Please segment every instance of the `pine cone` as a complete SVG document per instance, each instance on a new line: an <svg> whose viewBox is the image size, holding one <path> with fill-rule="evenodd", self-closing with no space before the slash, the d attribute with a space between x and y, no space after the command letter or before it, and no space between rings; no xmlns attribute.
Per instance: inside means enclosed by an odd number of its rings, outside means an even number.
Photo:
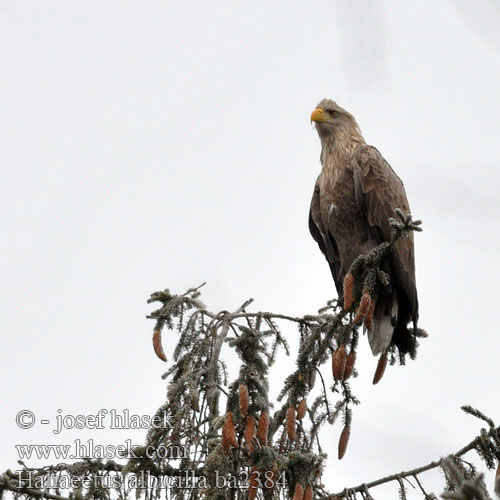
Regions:
<svg viewBox="0 0 500 500"><path fill-rule="evenodd" d="M294 492L293 500L303 500L304 493L304 489L301 483L296 483L295 487Z"/></svg>
<svg viewBox="0 0 500 500"><path fill-rule="evenodd" d="M248 412L249 398L249 394L248 390L247 385L243 383L239 385L239 405L240 413L242 417L246 417L246 416Z"/></svg>
<svg viewBox="0 0 500 500"><path fill-rule="evenodd" d="M367 315L369 310L371 306L372 300L369 294L365 292L362 296L353 322L355 324L361 323Z"/></svg>
<svg viewBox="0 0 500 500"><path fill-rule="evenodd" d="M338 445L338 459L341 460L345 454L350 436L350 425L345 425L341 434L340 437Z"/></svg>
<svg viewBox="0 0 500 500"><path fill-rule="evenodd" d="M277 466L275 462L272 469L264 473L264 477L262 479L263 488L267 493L266 498L272 498L278 479L278 475L279 471Z"/></svg>
<svg viewBox="0 0 500 500"><path fill-rule="evenodd" d="M356 353L353 349L347 357L343 376L343 380L346 380L350 378L352 374L356 359Z"/></svg>
<svg viewBox="0 0 500 500"><path fill-rule="evenodd" d="M343 380L346 365L347 355L346 345L342 344L333 354L332 359L332 368L333 376L335 381Z"/></svg>
<svg viewBox="0 0 500 500"><path fill-rule="evenodd" d="M227 435L227 429L225 424L222 429L222 437L221 441L223 453L228 456L230 453L231 446Z"/></svg>
<svg viewBox="0 0 500 500"><path fill-rule="evenodd" d="M373 381L374 385L378 383L382 378L384 374L387 364L388 357L387 356L387 351L380 356L374 376Z"/></svg>
<svg viewBox="0 0 500 500"><path fill-rule="evenodd" d="M224 426L226 430L227 441L228 440L231 446L237 448L238 446L238 441L236 437L235 430L234 421L232 412L229 411L226 413ZM224 427L223 430L224 432Z"/></svg>
<svg viewBox="0 0 500 500"><path fill-rule="evenodd" d="M248 499L250 500L254 500L256 496L258 491L259 479L259 473L258 469L256 466L252 467L249 479L249 484Z"/></svg>
<svg viewBox="0 0 500 500"><path fill-rule="evenodd" d="M161 331L159 330L155 330L153 334L153 339L152 337L154 351L158 358L165 362L167 362L167 358L163 349L161 338Z"/></svg>
<svg viewBox="0 0 500 500"><path fill-rule="evenodd" d="M291 441L295 441L296 437L296 412L295 407L291 406L287 409L286 416L286 428L287 434L289 438Z"/></svg>
<svg viewBox="0 0 500 500"><path fill-rule="evenodd" d="M257 427L257 437L260 443L265 446L267 445L267 440L269 421L269 417L266 411L262 411L260 415Z"/></svg>
<svg viewBox="0 0 500 500"><path fill-rule="evenodd" d="M253 453L254 445L253 440L255 436L256 430L256 423L255 419L253 415L248 417L245 429L244 436L246 445L249 453Z"/></svg>
<svg viewBox="0 0 500 500"><path fill-rule="evenodd" d="M307 402L305 398L303 399L302 399L298 406L296 416L298 420L302 420L306 414L307 410Z"/></svg>
<svg viewBox="0 0 500 500"><path fill-rule="evenodd" d="M370 306L366 315L364 322L365 325L368 330L372 330L373 324L373 314L375 309L376 303L376 302L372 297L371 300Z"/></svg>
<svg viewBox="0 0 500 500"><path fill-rule="evenodd" d="M313 500L313 489L311 485L308 485L305 490L303 498L303 500Z"/></svg>
<svg viewBox="0 0 500 500"><path fill-rule="evenodd" d="M354 302L354 286L355 282L354 277L351 273L347 273L345 277L343 282L344 302L344 308L347 312L350 310Z"/></svg>

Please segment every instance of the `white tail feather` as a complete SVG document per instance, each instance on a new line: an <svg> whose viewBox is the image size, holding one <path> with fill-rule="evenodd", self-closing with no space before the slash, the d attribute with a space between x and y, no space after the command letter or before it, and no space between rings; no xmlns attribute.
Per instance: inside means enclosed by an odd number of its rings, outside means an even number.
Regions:
<svg viewBox="0 0 500 500"><path fill-rule="evenodd" d="M391 319L388 315L379 319L374 319L372 330L368 330L368 339L373 355L377 356L377 355L386 351L390 344L393 335L394 327L391 322Z"/></svg>
<svg viewBox="0 0 500 500"><path fill-rule="evenodd" d="M372 330L368 330L368 338L372 353L376 356L386 351L390 344L394 330L394 325L397 318L398 308L397 301L393 300L391 315L379 316L375 313Z"/></svg>

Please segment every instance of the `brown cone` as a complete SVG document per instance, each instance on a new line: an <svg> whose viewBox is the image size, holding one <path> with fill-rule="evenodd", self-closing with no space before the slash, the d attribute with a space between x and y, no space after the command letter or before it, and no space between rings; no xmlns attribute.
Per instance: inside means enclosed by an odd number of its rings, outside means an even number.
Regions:
<svg viewBox="0 0 500 500"><path fill-rule="evenodd" d="M369 310L371 306L372 300L369 294L365 292L362 296L360 303L353 322L355 324L361 323L367 315Z"/></svg>
<svg viewBox="0 0 500 500"><path fill-rule="evenodd" d="M257 427L257 437L260 443L265 446L267 445L267 440L269 421L269 417L266 411L262 411L260 415Z"/></svg>
<svg viewBox="0 0 500 500"><path fill-rule="evenodd" d="M275 462L272 469L265 472L262 481L263 489L268 493L267 497L271 498L275 489L278 478L278 468Z"/></svg>
<svg viewBox="0 0 500 500"><path fill-rule="evenodd" d="M374 385L378 383L382 378L384 374L387 364L388 357L387 356L387 351L380 356L374 376L373 381Z"/></svg>
<svg viewBox="0 0 500 500"><path fill-rule="evenodd" d="M249 452L252 453L254 448L254 444L253 441L255 436L256 430L256 423L255 419L253 415L248 417L245 429L244 435L246 446Z"/></svg>
<svg viewBox="0 0 500 500"><path fill-rule="evenodd" d="M296 412L295 408L291 406L287 409L286 416L286 428L287 434L289 438L291 441L295 441L296 437Z"/></svg>
<svg viewBox="0 0 500 500"><path fill-rule="evenodd" d="M295 487L294 492L293 500L303 500L304 493L304 489L301 483L296 483Z"/></svg>
<svg viewBox="0 0 500 500"><path fill-rule="evenodd" d="M249 479L249 489L248 496L249 500L254 500L256 496L258 491L259 479L259 474L258 469L256 466L252 467Z"/></svg>
<svg viewBox="0 0 500 500"><path fill-rule="evenodd" d="M308 485L305 490L303 498L303 500L313 500L313 489L311 485Z"/></svg>
<svg viewBox="0 0 500 500"><path fill-rule="evenodd" d="M306 414L307 410L307 403L306 399L302 399L298 406L297 411L297 419L300 420L304 418Z"/></svg>
<svg viewBox="0 0 500 500"><path fill-rule="evenodd" d="M371 299L370 307L369 308L365 317L364 322L365 325L368 330L372 330L373 324L373 314L375 309L376 303L374 299Z"/></svg>
<svg viewBox="0 0 500 500"><path fill-rule="evenodd" d="M161 338L161 334L160 330L155 330L153 334L153 339L152 337L154 351L158 358L165 362L167 362L167 358L163 349Z"/></svg>
<svg viewBox="0 0 500 500"><path fill-rule="evenodd" d="M222 429L222 441L221 439L223 453L226 455L229 455L231 446L229 440L227 436L227 429L225 424Z"/></svg>
<svg viewBox="0 0 500 500"><path fill-rule="evenodd" d="M348 273L345 277L343 282L344 302L344 308L347 312L350 310L353 304L354 300L354 286L355 282L353 274Z"/></svg>
<svg viewBox="0 0 500 500"><path fill-rule="evenodd" d="M236 437L233 417L233 413L229 411L226 413L224 426L226 429L226 433L227 439L232 447L238 448L238 441Z"/></svg>
<svg viewBox="0 0 500 500"><path fill-rule="evenodd" d="M345 454L347 447L350 435L350 427L349 425L345 425L341 434L338 445L338 459L341 460Z"/></svg>
<svg viewBox="0 0 500 500"><path fill-rule="evenodd" d="M352 374L356 359L356 353L353 349L347 357L343 376L343 380L346 380L350 378Z"/></svg>
<svg viewBox="0 0 500 500"><path fill-rule="evenodd" d="M240 413L242 417L246 417L247 413L248 413L249 397L248 389L246 385L247 384L240 384L239 387L239 405Z"/></svg>
<svg viewBox="0 0 500 500"><path fill-rule="evenodd" d="M333 354L332 359L332 368L333 376L335 381L343 380L346 365L347 355L346 345L342 344Z"/></svg>

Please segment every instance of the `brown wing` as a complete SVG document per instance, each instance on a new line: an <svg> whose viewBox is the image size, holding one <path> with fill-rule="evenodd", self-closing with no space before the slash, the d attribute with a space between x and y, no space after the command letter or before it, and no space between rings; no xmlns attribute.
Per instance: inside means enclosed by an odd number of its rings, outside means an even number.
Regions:
<svg viewBox="0 0 500 500"><path fill-rule="evenodd" d="M410 209L403 183L391 167L376 148L367 145L357 148L353 155L352 163L354 175L356 199L370 226L373 235L379 243L391 240L392 230L388 219L395 216L395 209L400 208L405 214L410 213ZM404 292L408 301L409 309L412 319L415 325L418 318L418 304L415 275L413 234L411 232L408 237L400 239L396 244L391 263L398 284Z"/></svg>
<svg viewBox="0 0 500 500"><path fill-rule="evenodd" d="M339 275L340 267L340 259L338 249L335 241L330 232L325 228L321 217L319 196L320 196L318 183L316 183L311 202L309 216L309 229L312 236L318 244L320 249L329 263L330 268L339 296L342 296L342 280Z"/></svg>

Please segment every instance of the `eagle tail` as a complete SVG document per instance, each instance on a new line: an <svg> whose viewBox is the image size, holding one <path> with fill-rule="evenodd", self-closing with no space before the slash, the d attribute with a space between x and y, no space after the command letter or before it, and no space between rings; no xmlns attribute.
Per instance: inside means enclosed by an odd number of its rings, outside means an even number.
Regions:
<svg viewBox="0 0 500 500"><path fill-rule="evenodd" d="M372 330L368 330L368 339L373 355L376 356L381 353L385 352L390 345L394 330L394 326L392 324L390 316L385 316L381 318L375 319L374 318Z"/></svg>
<svg viewBox="0 0 500 500"><path fill-rule="evenodd" d="M372 330L368 330L368 338L372 353L376 356L385 352L392 343L398 348L401 353L412 353L415 349L415 336L417 319L417 315L412 315L408 301L401 297L393 297L389 304L385 300L378 301L374 314ZM408 323L413 320L413 327L411 332L408 327Z"/></svg>
<svg viewBox="0 0 500 500"><path fill-rule="evenodd" d="M393 300L392 307L386 307L386 304L381 303L377 304L374 314L373 324L372 328L368 331L368 339L373 355L376 356L386 351L391 343L395 329L396 320L398 312L397 300Z"/></svg>

